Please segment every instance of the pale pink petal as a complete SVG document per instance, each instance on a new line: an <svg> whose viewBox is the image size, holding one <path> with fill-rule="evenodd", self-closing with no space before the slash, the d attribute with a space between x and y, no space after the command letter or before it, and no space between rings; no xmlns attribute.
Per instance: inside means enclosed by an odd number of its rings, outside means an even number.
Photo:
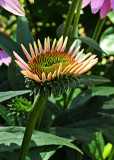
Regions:
<svg viewBox="0 0 114 160"><path fill-rule="evenodd" d="M67 44L68 38L69 37L66 37L63 44L61 51L64 52L65 49Z"/></svg>
<svg viewBox="0 0 114 160"><path fill-rule="evenodd" d="M12 13L17 15L20 16L25 16L25 12L23 8L20 4L18 0L0 0L0 6L9 11L9 12L13 12Z"/></svg>
<svg viewBox="0 0 114 160"><path fill-rule="evenodd" d="M60 63L57 75L60 76L62 69L62 63Z"/></svg>
<svg viewBox="0 0 114 160"><path fill-rule="evenodd" d="M33 61L32 60L32 59L28 52L23 45L22 43L21 46L23 50L23 51L25 54L29 62Z"/></svg>
<svg viewBox="0 0 114 160"><path fill-rule="evenodd" d="M54 50L56 42L56 39L54 39L51 50L52 52Z"/></svg>
<svg viewBox="0 0 114 160"><path fill-rule="evenodd" d="M46 76L44 72L42 74L42 81L44 84L46 80Z"/></svg>
<svg viewBox="0 0 114 160"><path fill-rule="evenodd" d="M30 53L31 51L32 58L35 58L35 54L32 46L29 42Z"/></svg>
<svg viewBox="0 0 114 160"><path fill-rule="evenodd" d="M52 77L52 73L50 73L52 72L48 73L47 79L49 80L47 81L50 81Z"/></svg>
<svg viewBox="0 0 114 160"><path fill-rule="evenodd" d="M59 39L57 44L55 50L60 51L62 46L63 41L63 37L62 35L60 39Z"/></svg>
<svg viewBox="0 0 114 160"><path fill-rule="evenodd" d="M80 48L80 46L78 46L74 52L73 52L71 56L72 58L75 57L75 56L78 52Z"/></svg>
<svg viewBox="0 0 114 160"><path fill-rule="evenodd" d="M27 63L14 51L13 52L13 53L16 59L22 63L27 67L28 67Z"/></svg>
<svg viewBox="0 0 114 160"><path fill-rule="evenodd" d="M71 53L74 48L76 44L77 40L76 39L70 48L67 53L70 54L71 54Z"/></svg>
<svg viewBox="0 0 114 160"><path fill-rule="evenodd" d="M43 52L42 46L40 40L38 38L38 44L41 55Z"/></svg>
<svg viewBox="0 0 114 160"><path fill-rule="evenodd" d="M100 13L100 18L103 19L108 13L111 9L111 4L110 0L104 0L104 2L101 8Z"/></svg>
<svg viewBox="0 0 114 160"><path fill-rule="evenodd" d="M111 7L114 11L114 0L111 0Z"/></svg>
<svg viewBox="0 0 114 160"><path fill-rule="evenodd" d="M33 42L36 55L37 57L39 55L38 48L35 41Z"/></svg>
<svg viewBox="0 0 114 160"><path fill-rule="evenodd" d="M22 70L28 70L28 68L22 63L16 60L15 61Z"/></svg>
<svg viewBox="0 0 114 160"><path fill-rule="evenodd" d="M83 8L87 6L90 2L92 0L83 0L82 7Z"/></svg>
<svg viewBox="0 0 114 160"><path fill-rule="evenodd" d="M95 13L93 14L97 13L102 6L105 0L92 0L91 3L91 7L92 13Z"/></svg>

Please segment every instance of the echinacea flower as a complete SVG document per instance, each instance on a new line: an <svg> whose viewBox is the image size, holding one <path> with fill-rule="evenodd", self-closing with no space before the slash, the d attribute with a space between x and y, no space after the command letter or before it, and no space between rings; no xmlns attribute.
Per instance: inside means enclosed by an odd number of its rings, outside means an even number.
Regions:
<svg viewBox="0 0 114 160"><path fill-rule="evenodd" d="M84 50L83 49L78 53L80 47L74 50L75 44L76 46L76 41L74 41L74 42L68 51L69 52L65 52L66 45L67 43L68 37L65 38L64 43L63 40L63 35L59 40L57 44L56 43L56 39L54 39L51 49L50 46L50 41L49 37L44 39L44 50L41 44L40 40L38 40L38 48L37 45L34 41L33 46L34 44L34 50L31 44L29 44L30 48L31 56L30 55L23 45L21 45L22 48L28 60L28 64L15 52L13 52L17 60L14 61L19 65L19 66L22 70L21 73L30 79L37 83L35 84L39 84L42 86L46 84L46 86L50 86L50 88L55 85L54 91L55 88L61 88L60 87L63 82L63 86L62 90L64 90L70 86L65 84L67 83L71 83L70 84L80 75L87 71L98 62L98 58L94 58L97 56L90 53L86 54L83 58L80 59L81 56ZM59 87L56 87L56 85L60 85ZM67 86L65 89L65 85Z"/></svg>
<svg viewBox="0 0 114 160"><path fill-rule="evenodd" d="M93 14L96 14L100 9L100 18L103 19L108 13L112 8L114 11L114 0L83 0L82 7L82 8L86 7L91 1L91 9Z"/></svg>
<svg viewBox="0 0 114 160"><path fill-rule="evenodd" d="M0 67L3 63L8 66L9 66L9 65L11 62L11 58L5 51L0 49Z"/></svg>
<svg viewBox="0 0 114 160"><path fill-rule="evenodd" d="M25 12L23 8L20 4L18 0L0 0L0 6L12 13L19 16L25 16Z"/></svg>

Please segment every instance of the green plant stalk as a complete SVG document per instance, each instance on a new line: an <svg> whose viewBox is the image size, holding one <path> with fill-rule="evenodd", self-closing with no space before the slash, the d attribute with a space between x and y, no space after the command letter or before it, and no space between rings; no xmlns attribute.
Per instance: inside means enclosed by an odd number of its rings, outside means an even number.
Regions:
<svg viewBox="0 0 114 160"><path fill-rule="evenodd" d="M97 41L101 32L102 28L106 21L106 16L104 19L100 19L100 17L97 23L96 27L93 34L92 39L95 39L93 40ZM91 47L89 47L87 52L92 52L93 50L93 48Z"/></svg>
<svg viewBox="0 0 114 160"><path fill-rule="evenodd" d="M78 1L81 1L79 0L72 0L72 4L70 5L69 9L66 20L64 25L63 32L64 33L62 33L64 38L67 36L70 29L71 24L74 16L75 11Z"/></svg>
<svg viewBox="0 0 114 160"><path fill-rule="evenodd" d="M67 99L64 105L63 111L64 110L65 110L69 108L69 104L75 90L76 89L71 89L71 90Z"/></svg>
<svg viewBox="0 0 114 160"><path fill-rule="evenodd" d="M43 114L45 109L45 103L43 108L42 106L42 108L36 122L35 126L35 130L39 130L42 119Z"/></svg>
<svg viewBox="0 0 114 160"><path fill-rule="evenodd" d="M108 159L109 160L113 160L114 156L114 145L112 149L112 150Z"/></svg>
<svg viewBox="0 0 114 160"><path fill-rule="evenodd" d="M76 32L77 29L80 16L80 13L83 0L80 0L78 3L77 8L77 12L76 12L73 24L73 27L70 39L71 39L70 44L69 45L73 43Z"/></svg>
<svg viewBox="0 0 114 160"><path fill-rule="evenodd" d="M27 125L25 131L24 136L21 147L18 160L25 160L26 156L29 146L29 145L31 138L35 125L36 121L37 121L38 117L40 114L40 113L46 102L48 97L48 94L44 96L43 94L38 94L36 97L32 107L33 109L30 114Z"/></svg>
<svg viewBox="0 0 114 160"><path fill-rule="evenodd" d="M103 160L101 149L97 141L96 140L96 144L100 158L100 160Z"/></svg>

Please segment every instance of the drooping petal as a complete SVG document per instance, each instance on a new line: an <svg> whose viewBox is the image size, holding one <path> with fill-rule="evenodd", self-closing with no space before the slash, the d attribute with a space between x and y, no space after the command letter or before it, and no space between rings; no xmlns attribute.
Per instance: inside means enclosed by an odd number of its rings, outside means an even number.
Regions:
<svg viewBox="0 0 114 160"><path fill-rule="evenodd" d="M94 14L98 12L102 6L105 0L92 0L91 3L91 8L93 14L94 12Z"/></svg>
<svg viewBox="0 0 114 160"><path fill-rule="evenodd" d="M25 16L25 12L23 8L20 4L18 0L0 0L0 6L12 13L19 16Z"/></svg>
<svg viewBox="0 0 114 160"><path fill-rule="evenodd" d="M16 60L15 61L22 70L28 70L28 68L22 63Z"/></svg>
<svg viewBox="0 0 114 160"><path fill-rule="evenodd" d="M22 43L21 46L23 50L23 51L25 54L29 62L33 61L32 60L32 59L28 52L23 45Z"/></svg>
<svg viewBox="0 0 114 160"><path fill-rule="evenodd" d="M104 2L101 8L100 13L100 18L103 19L108 13L111 9L111 4L110 0L104 0Z"/></svg>
<svg viewBox="0 0 114 160"><path fill-rule="evenodd" d="M114 11L114 0L111 0L111 7Z"/></svg>
<svg viewBox="0 0 114 160"><path fill-rule="evenodd" d="M83 0L82 7L83 8L87 6L90 2L92 0Z"/></svg>
<svg viewBox="0 0 114 160"><path fill-rule="evenodd" d="M27 63L15 52L13 50L13 53L16 59L26 66L27 67L28 67Z"/></svg>

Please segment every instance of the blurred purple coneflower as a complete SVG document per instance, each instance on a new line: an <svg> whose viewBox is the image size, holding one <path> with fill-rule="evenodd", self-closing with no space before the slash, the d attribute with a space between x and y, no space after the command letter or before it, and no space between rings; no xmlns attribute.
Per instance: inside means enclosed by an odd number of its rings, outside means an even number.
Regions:
<svg viewBox="0 0 114 160"><path fill-rule="evenodd" d="M91 1L91 9L93 14L96 14L100 9L100 18L102 19L108 14L111 9L113 9L114 11L114 0L83 0L82 7L82 8L86 7Z"/></svg>
<svg viewBox="0 0 114 160"><path fill-rule="evenodd" d="M0 67L3 63L8 66L9 66L9 65L11 62L11 58L4 50L0 49Z"/></svg>

